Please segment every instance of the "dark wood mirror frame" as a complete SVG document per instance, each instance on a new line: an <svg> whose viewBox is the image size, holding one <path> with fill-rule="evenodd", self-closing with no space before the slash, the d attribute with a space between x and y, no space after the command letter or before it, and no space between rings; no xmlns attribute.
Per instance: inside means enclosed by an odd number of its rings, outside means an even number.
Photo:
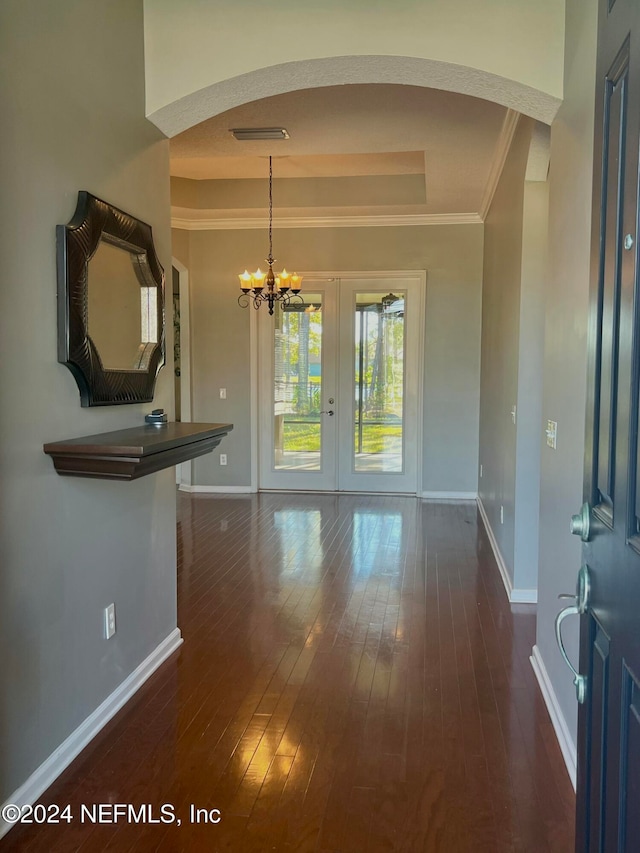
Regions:
<svg viewBox="0 0 640 853"><path fill-rule="evenodd" d="M152 402L157 374L165 361L164 328L164 272L156 255L150 226L85 191L79 191L75 214L68 225L57 225L58 306L58 360L70 369L79 387L82 407ZM132 266L141 287L157 287L158 340L152 350L145 369L105 369L98 351L88 332L88 304L89 262L102 241L131 253Z"/></svg>

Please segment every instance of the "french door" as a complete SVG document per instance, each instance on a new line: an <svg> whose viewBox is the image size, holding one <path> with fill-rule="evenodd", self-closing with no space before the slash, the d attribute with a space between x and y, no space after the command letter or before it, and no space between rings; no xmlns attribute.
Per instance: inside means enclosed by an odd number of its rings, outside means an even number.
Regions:
<svg viewBox="0 0 640 853"><path fill-rule="evenodd" d="M418 489L422 331L424 327L424 273L362 274L343 276L304 276L303 301L277 307L273 318L264 311L258 322L260 364L259 389L260 431L259 435L260 489L393 492L416 493Z"/></svg>

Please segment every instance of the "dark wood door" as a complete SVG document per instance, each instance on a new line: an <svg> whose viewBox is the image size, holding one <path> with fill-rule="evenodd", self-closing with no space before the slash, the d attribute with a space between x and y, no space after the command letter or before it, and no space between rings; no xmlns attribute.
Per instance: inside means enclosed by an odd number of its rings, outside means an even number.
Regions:
<svg viewBox="0 0 640 853"><path fill-rule="evenodd" d="M592 507L590 536L582 554L592 583L588 610L581 618L580 670L587 675L587 700L580 706L578 724L578 772L577 851L640 851L640 478L638 428L640 349L640 314L638 286L638 162L640 114L640 3L636 0L601 0L599 12L593 219L589 391L585 471L585 499Z"/></svg>

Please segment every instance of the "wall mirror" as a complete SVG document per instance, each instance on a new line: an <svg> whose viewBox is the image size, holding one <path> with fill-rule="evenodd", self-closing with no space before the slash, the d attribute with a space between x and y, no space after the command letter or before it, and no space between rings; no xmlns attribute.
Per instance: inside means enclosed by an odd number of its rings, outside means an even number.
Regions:
<svg viewBox="0 0 640 853"><path fill-rule="evenodd" d="M154 249L151 227L85 191L80 191L74 217L68 224L57 226L58 262L58 360L71 370L79 387L82 406L90 406L148 402L152 401L157 373L164 363L164 274Z"/></svg>

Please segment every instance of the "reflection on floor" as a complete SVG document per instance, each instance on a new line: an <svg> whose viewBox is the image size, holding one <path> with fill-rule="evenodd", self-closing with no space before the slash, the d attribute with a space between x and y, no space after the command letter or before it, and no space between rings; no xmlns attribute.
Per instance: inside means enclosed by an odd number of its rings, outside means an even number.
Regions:
<svg viewBox="0 0 640 853"><path fill-rule="evenodd" d="M182 825L144 822L81 823L16 828L3 840L3 850L52 851L317 851L474 853L478 851L572 852L574 795L527 657L534 641L535 610L521 606L512 613L474 505L438 505L400 496L270 495L179 497L179 622L186 642L41 799L79 812L82 803L149 805L151 817L160 821L160 805L170 804Z"/></svg>

